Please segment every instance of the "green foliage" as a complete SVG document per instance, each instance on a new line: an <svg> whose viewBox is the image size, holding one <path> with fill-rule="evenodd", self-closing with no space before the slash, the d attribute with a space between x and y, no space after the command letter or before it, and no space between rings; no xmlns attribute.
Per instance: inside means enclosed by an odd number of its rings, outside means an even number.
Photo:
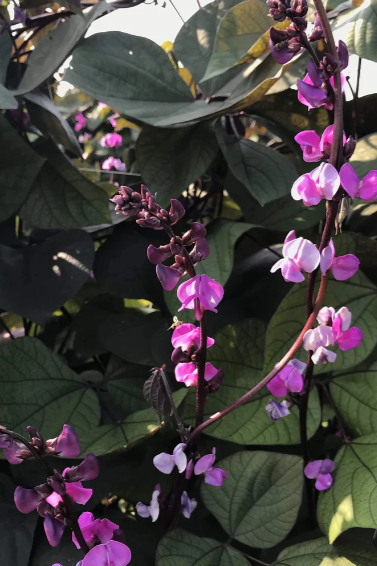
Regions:
<svg viewBox="0 0 377 566"><path fill-rule="evenodd" d="M374 566L377 562L375 551L371 548L366 548L364 544L346 543L331 545L328 544L327 539L324 537L313 541L309 541L286 548L279 555L278 559L275 563L275 566L301 566L303 563L306 566Z"/></svg>
<svg viewBox="0 0 377 566"><path fill-rule="evenodd" d="M354 53L360 57L377 62L377 43L375 33L375 29L377 22L377 5L376 0L370 0L370 2L366 2L359 7L347 12L346 14L338 16L334 23L333 30L336 41L340 39L345 42L350 52Z"/></svg>

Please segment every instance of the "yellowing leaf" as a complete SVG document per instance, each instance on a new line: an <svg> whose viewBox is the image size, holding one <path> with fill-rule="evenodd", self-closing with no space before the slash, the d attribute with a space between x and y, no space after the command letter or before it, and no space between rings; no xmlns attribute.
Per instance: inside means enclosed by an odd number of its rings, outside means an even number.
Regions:
<svg viewBox="0 0 377 566"><path fill-rule="evenodd" d="M121 118L116 119L116 123L115 130L117 132L125 128L129 128L134 129L140 131L141 129L138 125L126 119L121 117Z"/></svg>
<svg viewBox="0 0 377 566"><path fill-rule="evenodd" d="M184 81L190 88L190 90L194 97L196 96L196 92L195 83L191 74L186 68L178 68L178 73L180 76Z"/></svg>
<svg viewBox="0 0 377 566"><path fill-rule="evenodd" d="M167 53L173 51L174 46L172 42L170 41L164 41L166 42L162 43L161 48Z"/></svg>

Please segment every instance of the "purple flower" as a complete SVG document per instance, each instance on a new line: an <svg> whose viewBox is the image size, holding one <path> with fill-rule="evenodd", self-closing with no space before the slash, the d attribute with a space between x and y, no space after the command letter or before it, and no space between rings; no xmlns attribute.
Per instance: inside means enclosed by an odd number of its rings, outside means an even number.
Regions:
<svg viewBox="0 0 377 566"><path fill-rule="evenodd" d="M324 276L329 269L336 280L343 281L352 277L357 272L360 263L358 258L352 254L347 254L343 256L335 257L335 249L331 238L329 245L321 252L320 266L321 272Z"/></svg>
<svg viewBox="0 0 377 566"><path fill-rule="evenodd" d="M77 132L84 128L86 124L86 118L82 113L78 113L75 117L76 122L74 128Z"/></svg>
<svg viewBox="0 0 377 566"><path fill-rule="evenodd" d="M83 461L77 466L70 468L68 468L63 472L66 482L87 481L93 480L98 477L99 473L99 466L98 461L94 454L90 453L87 453Z"/></svg>
<svg viewBox="0 0 377 566"><path fill-rule="evenodd" d="M213 465L215 461L216 457L216 450L214 447L212 453L201 457L196 463L194 469L194 474L199 475L204 474L204 482L214 486L222 486L224 479L227 479L227 475L225 471L219 468L214 468Z"/></svg>
<svg viewBox="0 0 377 566"><path fill-rule="evenodd" d="M183 351L187 351L188 348L193 345L200 346L200 328L191 323L185 323L181 324L174 329L171 339L172 344L174 348L181 347ZM211 347L215 342L214 338L207 337L207 348Z"/></svg>
<svg viewBox="0 0 377 566"><path fill-rule="evenodd" d="M105 544L98 545L91 549L85 556L79 566L126 566L131 560L131 551L125 544L111 540Z"/></svg>
<svg viewBox="0 0 377 566"><path fill-rule="evenodd" d="M114 133L108 133L103 136L100 141L100 145L103 147L112 148L116 147L120 147L122 144L122 137L120 134Z"/></svg>
<svg viewBox="0 0 377 566"><path fill-rule="evenodd" d="M270 35L269 44L271 53L275 60L280 64L284 64L290 61L294 56L303 51L304 48L302 44L299 36L291 37L288 34L286 30L278 30L271 26L270 31Z"/></svg>
<svg viewBox="0 0 377 566"><path fill-rule="evenodd" d="M109 156L102 164L102 169L108 171L109 171L113 168L117 170L122 172L126 170L126 167L124 163L119 159L112 156Z"/></svg>
<svg viewBox="0 0 377 566"><path fill-rule="evenodd" d="M170 224L173 225L177 222L183 217L185 213L185 209L183 205L179 200L175 199L170 199L171 206L169 212L169 216Z"/></svg>
<svg viewBox="0 0 377 566"><path fill-rule="evenodd" d="M174 289L179 280L184 274L179 271L175 267L167 266L162 264L158 264L156 268L156 274L162 286L165 290L170 291Z"/></svg>
<svg viewBox="0 0 377 566"><path fill-rule="evenodd" d="M196 509L197 505L197 500L194 498L190 499L186 491L183 491L181 498L182 512L183 516L188 519L189 519L193 511Z"/></svg>
<svg viewBox="0 0 377 566"><path fill-rule="evenodd" d="M336 361L337 355L333 351L323 347L324 346L319 346L314 353L311 358L314 364L323 363L321 364L332 363Z"/></svg>
<svg viewBox="0 0 377 566"><path fill-rule="evenodd" d="M267 385L267 387L275 397L282 397L286 395L290 392L295 392L300 393L303 386L303 373L306 367L306 364L296 359L292 359Z"/></svg>
<svg viewBox="0 0 377 566"><path fill-rule="evenodd" d="M314 244L308 240L301 238L296 238L295 230L291 230L285 239L283 249L283 259L279 260L272 267L270 271L273 273L280 269L281 269L284 280L288 282L300 282L305 280L302 271L310 273L318 267L320 260L320 255L318 250Z"/></svg>
<svg viewBox="0 0 377 566"><path fill-rule="evenodd" d="M198 378L198 371L194 363L188 362L190 363L178 363L175 368L175 377L177 382L183 382L187 387L192 386L196 386ZM207 382L214 377L219 371L208 361L205 365L205 373L204 378Z"/></svg>
<svg viewBox="0 0 377 566"><path fill-rule="evenodd" d="M210 310L217 313L216 307L223 297L224 291L222 286L216 281L210 278L206 275L197 275L188 281L181 284L177 291L178 298L182 303L182 305L178 311L179 312L186 308L194 310L196 320L201 320L204 310Z"/></svg>
<svg viewBox="0 0 377 566"><path fill-rule="evenodd" d="M269 418L273 421L277 421L282 418L290 414L288 403L286 400L282 401L281 403L271 400L266 406L265 408L268 414Z"/></svg>
<svg viewBox="0 0 377 566"><path fill-rule="evenodd" d="M76 433L73 428L65 424L61 433L57 438L46 440L46 453L54 453L58 455L63 457L70 458L77 457L80 453L80 446L78 438Z"/></svg>
<svg viewBox="0 0 377 566"><path fill-rule="evenodd" d="M331 146L333 139L334 126L332 125L325 129L321 137L313 130L305 130L296 135L294 139L300 146L303 152L303 159L307 162L314 162L319 161L322 159L328 159L330 155ZM343 145L346 145L346 137L343 132Z"/></svg>
<svg viewBox="0 0 377 566"><path fill-rule="evenodd" d="M85 541L91 546L92 546L97 538L102 544L109 542L112 538L115 530L119 529L119 525L117 525L107 519L94 519L93 513L85 512L80 515L78 522ZM74 533L72 533L72 541L79 550L80 546Z"/></svg>
<svg viewBox="0 0 377 566"><path fill-rule="evenodd" d="M369 202L375 201L377 197L377 170L372 170L365 176L363 180L360 180L358 176L350 164L346 162L339 171L340 181L342 186L352 199L356 197Z"/></svg>
<svg viewBox="0 0 377 566"><path fill-rule="evenodd" d="M315 488L320 491L323 491L331 488L333 481L331 474L334 470L334 462L328 459L323 460L319 460L313 461L307 464L304 470L305 476L310 479L316 479Z"/></svg>
<svg viewBox="0 0 377 566"><path fill-rule="evenodd" d="M83 487L81 481L66 483L66 489L67 493L71 498L75 502L79 504L86 504L92 496L93 490ZM52 507L57 507L62 500L62 497L56 491L52 491L54 492L45 499ZM62 474L65 480L66 472L72 468L67 468Z"/></svg>
<svg viewBox="0 0 377 566"><path fill-rule="evenodd" d="M309 173L307 173L298 178L293 185L291 191L291 195L294 200L302 200L304 205L307 206L317 205L322 199L332 200L340 185L340 177L334 166L328 163L321 163L321 165Z"/></svg>
<svg viewBox="0 0 377 566"><path fill-rule="evenodd" d="M64 527L64 523L54 518L47 514L44 520L44 529L47 539L49 543L52 547L57 547L59 544L63 534Z"/></svg>
<svg viewBox="0 0 377 566"><path fill-rule="evenodd" d="M323 105L329 106L333 106L330 104L324 104L327 99L327 95L321 87L315 86L309 74L307 74L302 81L297 79L298 99L300 102L308 107L308 110L319 107Z"/></svg>
<svg viewBox="0 0 377 566"><path fill-rule="evenodd" d="M34 489L29 489L18 486L15 490L14 496L14 500L16 507L21 513L26 514L30 513L37 508L37 507L42 500L42 496Z"/></svg>
<svg viewBox="0 0 377 566"><path fill-rule="evenodd" d="M136 510L139 516L143 518L147 518L151 517L154 523L158 518L160 509L159 508L159 498L161 494L161 488L159 483L155 488L152 494L152 498L149 506L139 502L136 506Z"/></svg>
<svg viewBox="0 0 377 566"><path fill-rule="evenodd" d="M175 465L177 466L179 473L183 473L186 469L187 463L187 457L185 453L186 444L180 442L174 449L172 455L165 453L161 453L154 457L153 462L156 468L161 472L165 474L170 474L172 471Z"/></svg>

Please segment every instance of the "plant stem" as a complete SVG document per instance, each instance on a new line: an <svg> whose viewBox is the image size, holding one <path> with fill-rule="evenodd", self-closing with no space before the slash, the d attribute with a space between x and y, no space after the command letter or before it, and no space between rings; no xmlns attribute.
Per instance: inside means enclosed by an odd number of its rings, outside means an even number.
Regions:
<svg viewBox="0 0 377 566"><path fill-rule="evenodd" d="M206 320L203 315L200 324L200 346L198 354L199 355L198 372L198 380L196 394L196 426L199 426L203 421L206 397L205 367L206 363L207 337L207 329Z"/></svg>
<svg viewBox="0 0 377 566"><path fill-rule="evenodd" d="M313 61L317 68L319 68L320 62L315 52L307 38L305 32L300 35L302 43L305 47L309 53Z"/></svg>
<svg viewBox="0 0 377 566"><path fill-rule="evenodd" d="M299 407L300 427L300 436L303 458L303 468L307 465L310 459L308 448L307 425L307 416L309 396L313 377L314 365L311 359L313 352L309 350L308 355L308 360L304 383L304 392L301 398L301 403ZM307 496L310 518L314 524L316 515L314 494L313 489L312 481L304 475L304 479Z"/></svg>
<svg viewBox="0 0 377 566"><path fill-rule="evenodd" d="M163 366L158 370L164 385L165 391L169 399L177 425L179 434L180 434L182 442L185 442L186 438L186 430L179 416L178 411L176 406L172 395L170 386L165 370L165 366Z"/></svg>
<svg viewBox="0 0 377 566"><path fill-rule="evenodd" d="M348 436L346 432L342 417L341 416L333 400L327 383L321 383L322 387L336 416L343 439L345 443L346 444L350 444L350 441Z"/></svg>

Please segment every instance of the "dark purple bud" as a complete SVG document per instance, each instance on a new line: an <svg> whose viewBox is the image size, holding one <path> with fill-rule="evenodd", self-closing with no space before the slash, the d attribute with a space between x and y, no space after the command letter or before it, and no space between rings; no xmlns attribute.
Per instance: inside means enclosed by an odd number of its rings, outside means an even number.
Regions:
<svg viewBox="0 0 377 566"><path fill-rule="evenodd" d="M51 485L52 490L56 492L57 494L61 496L66 494L66 491L64 482L63 477L60 481L58 477L50 477L48 480L50 487Z"/></svg>
<svg viewBox="0 0 377 566"><path fill-rule="evenodd" d="M290 6L290 0L267 0L266 4L269 8L269 12L271 17L277 22L281 22L285 20L287 16L287 11Z"/></svg>
<svg viewBox="0 0 377 566"><path fill-rule="evenodd" d="M311 80L313 85L319 89L322 85L324 81L323 73L319 70L313 62L314 61L309 61L307 64L307 72Z"/></svg>
<svg viewBox="0 0 377 566"><path fill-rule="evenodd" d="M17 508L21 513L27 514L31 512L36 509L42 498L40 494L36 490L32 489L28 489L18 486L15 491L14 496L14 501Z"/></svg>
<svg viewBox="0 0 377 566"><path fill-rule="evenodd" d="M308 10L308 7L307 0L294 0L292 3L291 8L287 10L288 16L292 19L296 17L303 17L307 14Z"/></svg>
<svg viewBox="0 0 377 566"><path fill-rule="evenodd" d="M73 428L65 424L61 433L58 437L46 441L47 452L52 453L54 452L61 456L69 458L77 457L80 452L80 446L78 438L76 433Z"/></svg>
<svg viewBox="0 0 377 566"><path fill-rule="evenodd" d="M309 41L317 41L324 38L324 35L322 25L319 17L317 12L315 12L314 19L314 27L311 33L308 37Z"/></svg>
<svg viewBox="0 0 377 566"><path fill-rule="evenodd" d="M207 390L209 394L216 393L219 389L223 381L224 376L224 372L223 369L219 369L215 376L210 381L207 386Z"/></svg>
<svg viewBox="0 0 377 566"><path fill-rule="evenodd" d="M136 223L143 227L151 228L157 230L162 230L164 229L159 219L154 217L150 217L152 218L144 219L140 219L136 220Z"/></svg>
<svg viewBox="0 0 377 566"><path fill-rule="evenodd" d="M172 256L172 252L169 244L158 248L150 244L147 249L147 256L149 260L152 264L156 265L160 264L167 259Z"/></svg>
<svg viewBox="0 0 377 566"><path fill-rule="evenodd" d="M349 160L353 154L355 150L356 145L356 141L350 136L347 140L345 145L344 146L344 158L347 160Z"/></svg>
<svg viewBox="0 0 377 566"><path fill-rule="evenodd" d="M124 533L121 529L117 529L113 531L113 533L112 540L125 544L126 542L126 538Z"/></svg>
<svg viewBox="0 0 377 566"><path fill-rule="evenodd" d="M170 206L169 214L170 224L173 225L184 216L185 212L185 208L184 207L180 201L176 199L170 199L171 207Z"/></svg>
<svg viewBox="0 0 377 566"><path fill-rule="evenodd" d="M178 347L173 350L171 357L171 361L176 364L189 362L191 361L191 357L189 353L185 352L183 352L181 347Z"/></svg>
<svg viewBox="0 0 377 566"><path fill-rule="evenodd" d="M93 453L87 453L84 460L80 464L69 469L64 473L64 479L68 482L87 481L92 480L98 477L99 473L99 464L97 459Z"/></svg>
<svg viewBox="0 0 377 566"><path fill-rule="evenodd" d="M178 270L172 267L164 266L163 264L159 264L156 268L156 274L161 284L165 290L170 291L175 287L182 275L180 274Z"/></svg>
<svg viewBox="0 0 377 566"><path fill-rule="evenodd" d="M349 57L348 50L346 45L341 39L338 44L338 54L340 66L340 69L343 70L348 67Z"/></svg>
<svg viewBox="0 0 377 566"><path fill-rule="evenodd" d="M57 547L59 544L63 534L64 527L64 523L53 518L46 514L44 522L44 528L47 539L49 543L52 547Z"/></svg>
<svg viewBox="0 0 377 566"><path fill-rule="evenodd" d="M197 241L194 248L190 254L194 263L195 264L206 259L208 256L210 251L208 243L206 239L202 238L198 240Z"/></svg>
<svg viewBox="0 0 377 566"><path fill-rule="evenodd" d="M292 21L293 23L287 28L287 32L289 37L295 37L301 34L306 30L307 26L307 22L305 18L301 17L294 17Z"/></svg>
<svg viewBox="0 0 377 566"><path fill-rule="evenodd" d="M334 57L329 53L325 55L320 63L320 69L326 71L329 76L333 76L334 75L336 71L338 66L336 61Z"/></svg>
<svg viewBox="0 0 377 566"><path fill-rule="evenodd" d="M270 31L270 35L269 44L272 55L276 61L280 64L284 64L288 62L298 53L303 49L302 45L299 38L295 38L289 39L287 32L281 30L277 30L271 26Z"/></svg>
<svg viewBox="0 0 377 566"><path fill-rule="evenodd" d="M147 187L143 184L141 184L141 189L140 191L142 199L148 200L148 197L151 196L152 196L152 194Z"/></svg>
<svg viewBox="0 0 377 566"><path fill-rule="evenodd" d="M203 224L196 222L192 222L191 225L190 230L183 235L182 238L184 245L189 245L206 236L206 230Z"/></svg>

